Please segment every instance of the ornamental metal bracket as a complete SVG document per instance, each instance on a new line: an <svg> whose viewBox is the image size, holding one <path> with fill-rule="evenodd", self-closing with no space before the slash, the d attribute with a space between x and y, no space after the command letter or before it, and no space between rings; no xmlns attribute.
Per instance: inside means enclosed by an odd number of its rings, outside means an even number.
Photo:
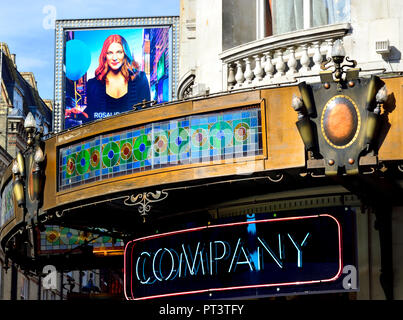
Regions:
<svg viewBox="0 0 403 320"><path fill-rule="evenodd" d="M22 208L23 214L23 220L21 236L23 245L30 258L35 258L37 249L35 243L36 236L34 226L38 225L38 213L43 201L44 175L44 168L46 165L46 157L43 150L43 126L38 127L35 119L31 112L29 112L24 122L24 127L27 134L27 148L22 152L18 152L16 158L13 162L12 170L13 178L13 190L14 198L17 203L18 207Z"/></svg>
<svg viewBox="0 0 403 320"><path fill-rule="evenodd" d="M332 81L336 82L338 91L342 91L342 82L357 79L360 69L361 68L354 68L357 66L357 62L346 57L346 53L341 40L339 39L335 41L335 42L331 52L331 57L328 57L326 61L321 64L321 69L323 70L320 74L322 82L324 82L325 86L329 86ZM325 71L332 67L335 69L332 71ZM350 64L343 64L344 60ZM332 62L333 62L333 65L326 66ZM351 68L348 70L344 70L344 68Z"/></svg>
<svg viewBox="0 0 403 320"><path fill-rule="evenodd" d="M161 201L165 200L168 196L168 192L167 192L163 190L162 191L150 192L143 192L136 195L132 195L127 197L124 201L124 204L128 206L138 206L138 211L143 219L143 222L146 222L146 218L151 210L151 206L150 203L160 202Z"/></svg>
<svg viewBox="0 0 403 320"><path fill-rule="evenodd" d="M293 95L291 106L297 113L298 118L296 125L304 144L307 154L306 167L312 177L343 175L370 174L378 167L377 154L379 146L380 129L382 125L381 112L381 106L385 104L388 99L388 93L384 82L378 77L374 75L370 78L359 77L360 68L354 68L356 64L355 60L345 59L352 64L342 65L345 58L345 51L340 40L337 40L333 48L331 60L333 60L335 70L330 72L326 66L327 62L321 66L324 71L320 72L321 83L314 83L308 84L302 81L298 86L301 97Z"/></svg>

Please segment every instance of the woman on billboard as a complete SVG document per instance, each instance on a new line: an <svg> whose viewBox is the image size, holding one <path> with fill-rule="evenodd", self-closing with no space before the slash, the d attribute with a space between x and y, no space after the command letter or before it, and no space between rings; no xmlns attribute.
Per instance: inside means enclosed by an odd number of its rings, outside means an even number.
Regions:
<svg viewBox="0 0 403 320"><path fill-rule="evenodd" d="M127 42L122 36L116 34L108 37L104 42L99 59L99 65L95 72L95 77L87 81L87 107L85 111L88 115L90 121L104 118L112 115L131 110L134 105L145 100L150 101L150 90L148 80L145 73L139 70L139 66L134 60L131 55L129 46Z"/></svg>

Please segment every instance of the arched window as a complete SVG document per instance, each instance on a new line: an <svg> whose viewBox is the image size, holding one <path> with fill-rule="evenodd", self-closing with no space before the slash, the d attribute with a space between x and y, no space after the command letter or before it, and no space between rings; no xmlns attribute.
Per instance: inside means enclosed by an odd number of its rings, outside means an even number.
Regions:
<svg viewBox="0 0 403 320"><path fill-rule="evenodd" d="M195 75L193 71L190 71L185 75L184 80L180 81L180 85L178 87L178 99L184 99L189 98L192 96L193 92L193 87L194 83Z"/></svg>

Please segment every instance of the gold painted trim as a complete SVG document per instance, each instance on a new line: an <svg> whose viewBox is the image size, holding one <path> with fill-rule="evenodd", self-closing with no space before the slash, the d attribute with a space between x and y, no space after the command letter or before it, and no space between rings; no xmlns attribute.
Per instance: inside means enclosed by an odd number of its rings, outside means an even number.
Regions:
<svg viewBox="0 0 403 320"><path fill-rule="evenodd" d="M361 116L358 108L356 104L353 99L348 96L344 95L336 95L329 99L324 108L322 112L321 119L321 131L323 136L328 144L333 147L337 149L344 149L350 146L354 143L358 136L361 128ZM356 132L353 138L352 138L350 142L342 146L338 146L332 143L327 136L324 129L324 117L326 110L331 102L338 98L344 98L350 101L354 107L357 114L358 121L357 126Z"/></svg>

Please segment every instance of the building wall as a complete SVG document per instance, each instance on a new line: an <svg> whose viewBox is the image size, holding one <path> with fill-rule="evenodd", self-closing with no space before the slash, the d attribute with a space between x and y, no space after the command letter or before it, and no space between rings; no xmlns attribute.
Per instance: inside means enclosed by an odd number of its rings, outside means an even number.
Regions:
<svg viewBox="0 0 403 320"><path fill-rule="evenodd" d="M360 290L357 295L357 299L362 300L383 300L386 298L380 282L381 266L381 254L379 238L379 233L375 226L375 214L366 212L361 213L358 208L357 221L358 259L359 261L359 276ZM403 207L394 207L392 210L391 224L392 228L392 250L393 272L393 292L395 300L403 300L403 236L401 230L403 227Z"/></svg>
<svg viewBox="0 0 403 320"><path fill-rule="evenodd" d="M403 69L403 65L401 55L401 45L403 42L403 34L401 27L403 23L403 2L399 0L372 0L370 6L366 1L351 0L351 18L352 32L350 36L346 37L345 42L346 51L349 57L356 60L363 69L378 68L384 68L388 71L395 71ZM375 51L375 41L389 40L391 48L391 54L382 56Z"/></svg>
<svg viewBox="0 0 403 320"><path fill-rule="evenodd" d="M4 270L3 265L0 261L0 300L4 299L3 298L4 292L3 294L4 290L3 288L4 286Z"/></svg>
<svg viewBox="0 0 403 320"><path fill-rule="evenodd" d="M194 95L205 94L204 88L208 88L210 93L220 92L226 89L227 76L221 65L220 54L225 51L241 44L249 43L251 50L256 49L252 43L257 39L256 30L257 13L256 6L260 0L247 2L234 0L181 0L181 14L187 17L181 22L186 21L189 14L195 22L196 28L194 35L183 42L185 38L181 36L181 43L180 68L181 76L193 68L196 70L195 88ZM351 30L344 38L345 49L348 57L357 61L362 70L384 68L388 71L403 70L403 65L400 48L403 41L403 32L399 32L403 23L403 2L399 0L373 0L369 6L366 1L351 0L351 7L350 18ZM381 55L375 51L375 41L389 40L391 50L389 54ZM181 28L186 31L182 22Z"/></svg>
<svg viewBox="0 0 403 320"><path fill-rule="evenodd" d="M2 146L6 146L7 144L7 139L6 132L7 124L6 120L7 114L7 110L8 108L4 106L4 105L0 103L0 145Z"/></svg>
<svg viewBox="0 0 403 320"><path fill-rule="evenodd" d="M179 79L184 79L191 70L195 71L196 65L194 58L196 51L193 45L195 41L196 37L196 4L197 0L180 0L180 14L179 25L180 23L179 34L180 41L179 52L180 59L179 68Z"/></svg>
<svg viewBox="0 0 403 320"><path fill-rule="evenodd" d="M384 300L385 296L379 280L381 265L381 261L379 239L379 234L377 230L375 230L375 215L366 211L363 212L357 207L357 242L358 246L357 250L359 270L359 287L360 289L357 295L357 300Z"/></svg>
<svg viewBox="0 0 403 320"><path fill-rule="evenodd" d="M6 94L5 89L5 85L1 86L1 80L0 82L0 94L1 92L0 96L0 146L2 146L6 151L7 149L7 118L9 110L9 101L7 101L6 97L4 97Z"/></svg>
<svg viewBox="0 0 403 320"><path fill-rule="evenodd" d="M196 76L194 92L196 94L203 94L207 90L210 92L217 92L222 91L222 64L218 57L222 50L222 1L210 0L204 0L202 1L196 1L195 9L196 15L196 38L192 45L194 46L195 54L193 58L196 68Z"/></svg>
<svg viewBox="0 0 403 320"><path fill-rule="evenodd" d="M2 265L3 272L2 283L2 291L3 289L1 296L2 296L2 300L10 300L11 298L11 269L5 270L4 265Z"/></svg>

